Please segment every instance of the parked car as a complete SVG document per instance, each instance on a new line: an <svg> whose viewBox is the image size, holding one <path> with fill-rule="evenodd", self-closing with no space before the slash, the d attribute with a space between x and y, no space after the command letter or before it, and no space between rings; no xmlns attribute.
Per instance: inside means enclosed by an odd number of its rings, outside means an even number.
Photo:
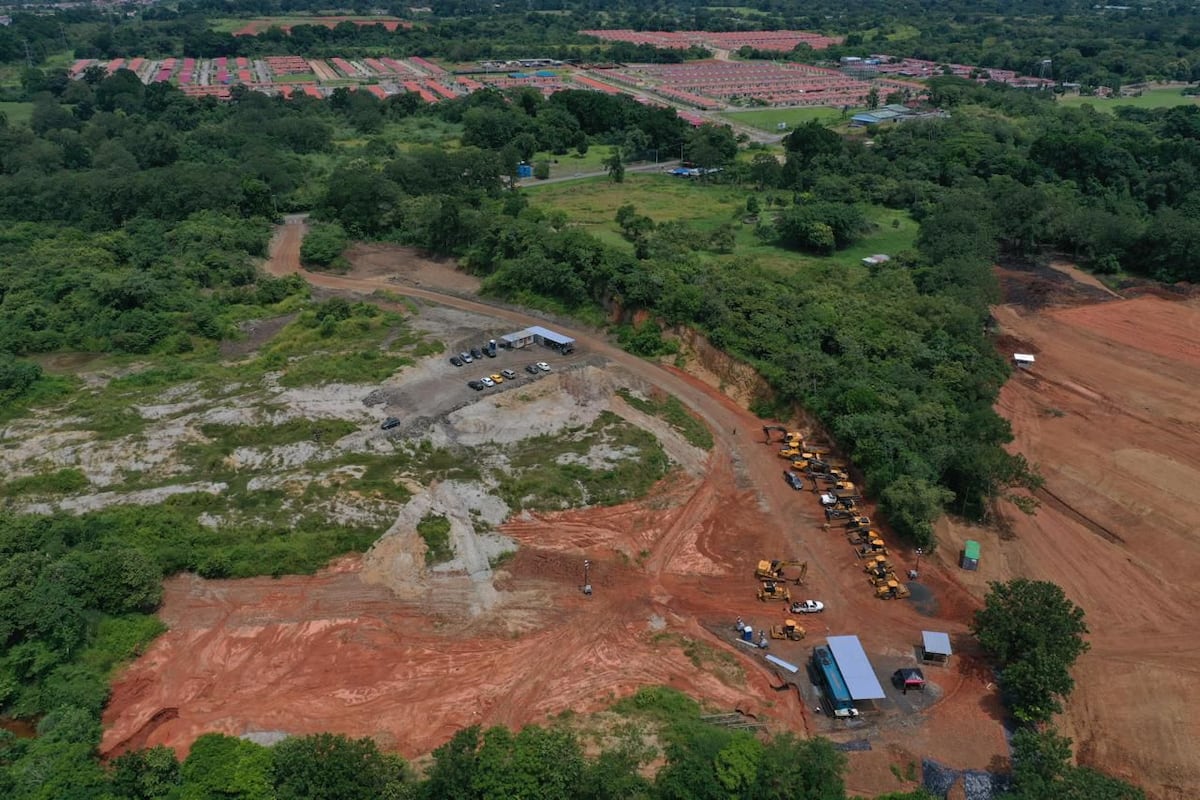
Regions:
<svg viewBox="0 0 1200 800"><path fill-rule="evenodd" d="M489 376L495 384L499 384L504 382L504 378L501 374L497 373L498 374L493 374Z"/></svg>
<svg viewBox="0 0 1200 800"><path fill-rule="evenodd" d="M791 605L791 613L800 614L820 613L824 610L825 606L823 602L814 600L795 601Z"/></svg>
<svg viewBox="0 0 1200 800"><path fill-rule="evenodd" d="M484 387L488 387L489 388L495 386L495 382L489 377L483 377L480 381Z"/></svg>
<svg viewBox="0 0 1200 800"><path fill-rule="evenodd" d="M892 676L892 681L894 686L901 689L906 693L909 689L916 690L923 690L925 687L925 680L921 668L902 668L895 671Z"/></svg>
<svg viewBox="0 0 1200 800"><path fill-rule="evenodd" d="M397 417L387 417L380 427L384 430L389 430L399 426L401 422Z"/></svg>
<svg viewBox="0 0 1200 800"><path fill-rule="evenodd" d="M464 351L457 356L462 360L463 363L471 363L474 359L468 352Z"/></svg>
<svg viewBox="0 0 1200 800"><path fill-rule="evenodd" d="M536 364L530 364L524 368L527 373L534 375L539 374L540 370Z"/></svg>
<svg viewBox="0 0 1200 800"><path fill-rule="evenodd" d="M552 370L549 364L543 361L544 362L537 362L536 366L543 372L548 372Z"/></svg>
<svg viewBox="0 0 1200 800"><path fill-rule="evenodd" d="M518 376L513 370L509 369L503 369L500 374L506 379L513 380Z"/></svg>
<svg viewBox="0 0 1200 800"><path fill-rule="evenodd" d="M456 355L457 356L451 356L449 360L451 364L457 367L460 367L464 365L464 361L460 357Z"/></svg>
<svg viewBox="0 0 1200 800"><path fill-rule="evenodd" d="M478 380L470 380L467 384L470 388L474 390L479 391L485 388L484 384Z"/></svg>
<svg viewBox="0 0 1200 800"><path fill-rule="evenodd" d="M478 348L472 348L470 352L471 355L474 359L479 360L483 357L482 351Z"/></svg>
<svg viewBox="0 0 1200 800"><path fill-rule="evenodd" d="M484 355L490 358L494 358L497 356L497 352L489 345L484 347L482 351Z"/></svg>
<svg viewBox="0 0 1200 800"><path fill-rule="evenodd" d="M788 470L784 470L783 474L786 481L793 489L798 490L803 489L803 481L799 475L792 471Z"/></svg>

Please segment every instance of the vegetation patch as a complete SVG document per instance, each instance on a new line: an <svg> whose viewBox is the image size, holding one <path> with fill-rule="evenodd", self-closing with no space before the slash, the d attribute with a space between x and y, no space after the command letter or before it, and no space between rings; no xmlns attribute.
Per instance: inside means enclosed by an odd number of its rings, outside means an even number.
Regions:
<svg viewBox="0 0 1200 800"><path fill-rule="evenodd" d="M361 426L347 420L335 419L311 419L297 418L275 425L228 425L212 423L200 425L200 430L222 454L227 454L240 447L269 447L286 445L306 441L331 443L357 430Z"/></svg>
<svg viewBox="0 0 1200 800"><path fill-rule="evenodd" d="M559 433L533 437L514 444L504 451L508 464L506 469L497 473L498 493L512 509L548 510L591 505L614 505L641 497L668 472L669 460L653 435L605 411L588 427L571 428ZM595 459L597 466L589 466Z"/></svg>
<svg viewBox="0 0 1200 800"><path fill-rule="evenodd" d="M679 647L696 668L704 670L715 675L725 684L736 687L745 686L745 674L737 659L729 652L683 635L671 633L659 633L654 636L654 642Z"/></svg>
<svg viewBox="0 0 1200 800"><path fill-rule="evenodd" d="M448 561L454 557L454 553L449 536L451 525L448 517L431 513L424 516L417 524L417 531L426 545L425 562L428 567Z"/></svg>
<svg viewBox="0 0 1200 800"><path fill-rule="evenodd" d="M674 395L658 396L651 399L645 399L635 395L627 389L621 388L616 391L623 400L644 413L658 417L666 421L692 445L710 451L714 443L711 432L705 424L689 410Z"/></svg>
<svg viewBox="0 0 1200 800"><path fill-rule="evenodd" d="M88 479L79 469L65 468L52 472L48 472L17 478L0 485L0 496L10 497L20 495L63 495L81 491L90 485Z"/></svg>

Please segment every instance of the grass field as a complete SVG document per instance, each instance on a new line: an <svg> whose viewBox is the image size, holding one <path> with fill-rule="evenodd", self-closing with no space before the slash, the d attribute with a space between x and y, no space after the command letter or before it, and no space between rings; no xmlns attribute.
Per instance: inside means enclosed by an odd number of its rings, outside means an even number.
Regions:
<svg viewBox="0 0 1200 800"><path fill-rule="evenodd" d="M33 103L17 102L0 102L0 113L4 114L10 124L27 123L31 120L33 107Z"/></svg>
<svg viewBox="0 0 1200 800"><path fill-rule="evenodd" d="M586 173L599 171L604 169L603 161L611 155L612 146L606 145L594 145L589 147L587 153L581 156L572 149L568 154L556 156L547 152L537 153L531 163L535 164L543 160L551 160L550 178L572 175L576 173Z"/></svg>
<svg viewBox="0 0 1200 800"><path fill-rule="evenodd" d="M732 255L705 254L710 258L727 261L742 256L751 256L764 266L788 272L810 265L831 263L841 265L858 264L863 257L878 253L895 254L913 247L918 226L907 213L878 207L868 207L865 213L874 226L872 232L850 247L829 256L812 256L761 242L754 233L754 225L742 223L747 198L756 193L763 200L765 193L757 193L741 187L701 183L658 174L627 174L624 184L616 184L601 178L530 187L527 191L532 204L563 212L573 222L609 244L631 249L632 245L624 239L615 220L616 209L626 203L633 204L639 212L658 222L685 221L700 233L709 233L727 222L735 225L735 249Z"/></svg>
<svg viewBox="0 0 1200 800"><path fill-rule="evenodd" d="M1109 113L1122 106L1130 106L1140 108L1165 108L1200 103L1200 98L1193 96L1184 96L1178 88L1161 88L1145 91L1139 96L1108 99L1096 97L1073 95L1059 97L1058 102L1064 105L1073 106L1089 105L1098 111Z"/></svg>
<svg viewBox="0 0 1200 800"><path fill-rule="evenodd" d="M724 112L721 116L733 121L771 132L779 132L777 127L779 123L786 123L790 129L813 120L818 120L826 123L837 122L847 118L863 109L853 109L843 115L841 109L828 107L807 107L805 108L778 108Z"/></svg>

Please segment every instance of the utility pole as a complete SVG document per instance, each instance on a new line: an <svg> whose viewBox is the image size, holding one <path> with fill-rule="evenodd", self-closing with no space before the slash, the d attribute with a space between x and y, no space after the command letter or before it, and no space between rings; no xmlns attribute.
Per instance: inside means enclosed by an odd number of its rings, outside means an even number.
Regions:
<svg viewBox="0 0 1200 800"><path fill-rule="evenodd" d="M584 577L583 594L589 596L592 594L592 587L590 581L590 568L591 564L590 560L585 559L583 563L584 567Z"/></svg>

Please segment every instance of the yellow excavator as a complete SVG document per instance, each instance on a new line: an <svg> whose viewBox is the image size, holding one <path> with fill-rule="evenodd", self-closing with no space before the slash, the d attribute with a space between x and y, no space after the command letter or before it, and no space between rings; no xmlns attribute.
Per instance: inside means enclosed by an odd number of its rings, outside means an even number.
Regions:
<svg viewBox="0 0 1200 800"><path fill-rule="evenodd" d="M786 587L775 581L769 580L763 582L757 594L759 600L764 602L770 600L781 601L785 603L790 603L791 599L790 592Z"/></svg>
<svg viewBox="0 0 1200 800"><path fill-rule="evenodd" d="M792 560L760 560L755 573L756 577L765 581L774 581L791 582L797 585L802 584L807 574L808 566L807 562ZM790 579L785 573L785 568L794 566L799 568L799 576Z"/></svg>
<svg viewBox="0 0 1200 800"><path fill-rule="evenodd" d="M795 620L787 619L781 625L775 625L770 628L770 635L772 639L785 639L795 641L799 641L805 638L806 634L805 629L797 624Z"/></svg>
<svg viewBox="0 0 1200 800"><path fill-rule="evenodd" d="M768 444L772 443L772 432L778 432L782 434L782 441L786 442L789 446L798 447L804 440L806 434L802 431L791 431L782 426L767 425L762 427Z"/></svg>

